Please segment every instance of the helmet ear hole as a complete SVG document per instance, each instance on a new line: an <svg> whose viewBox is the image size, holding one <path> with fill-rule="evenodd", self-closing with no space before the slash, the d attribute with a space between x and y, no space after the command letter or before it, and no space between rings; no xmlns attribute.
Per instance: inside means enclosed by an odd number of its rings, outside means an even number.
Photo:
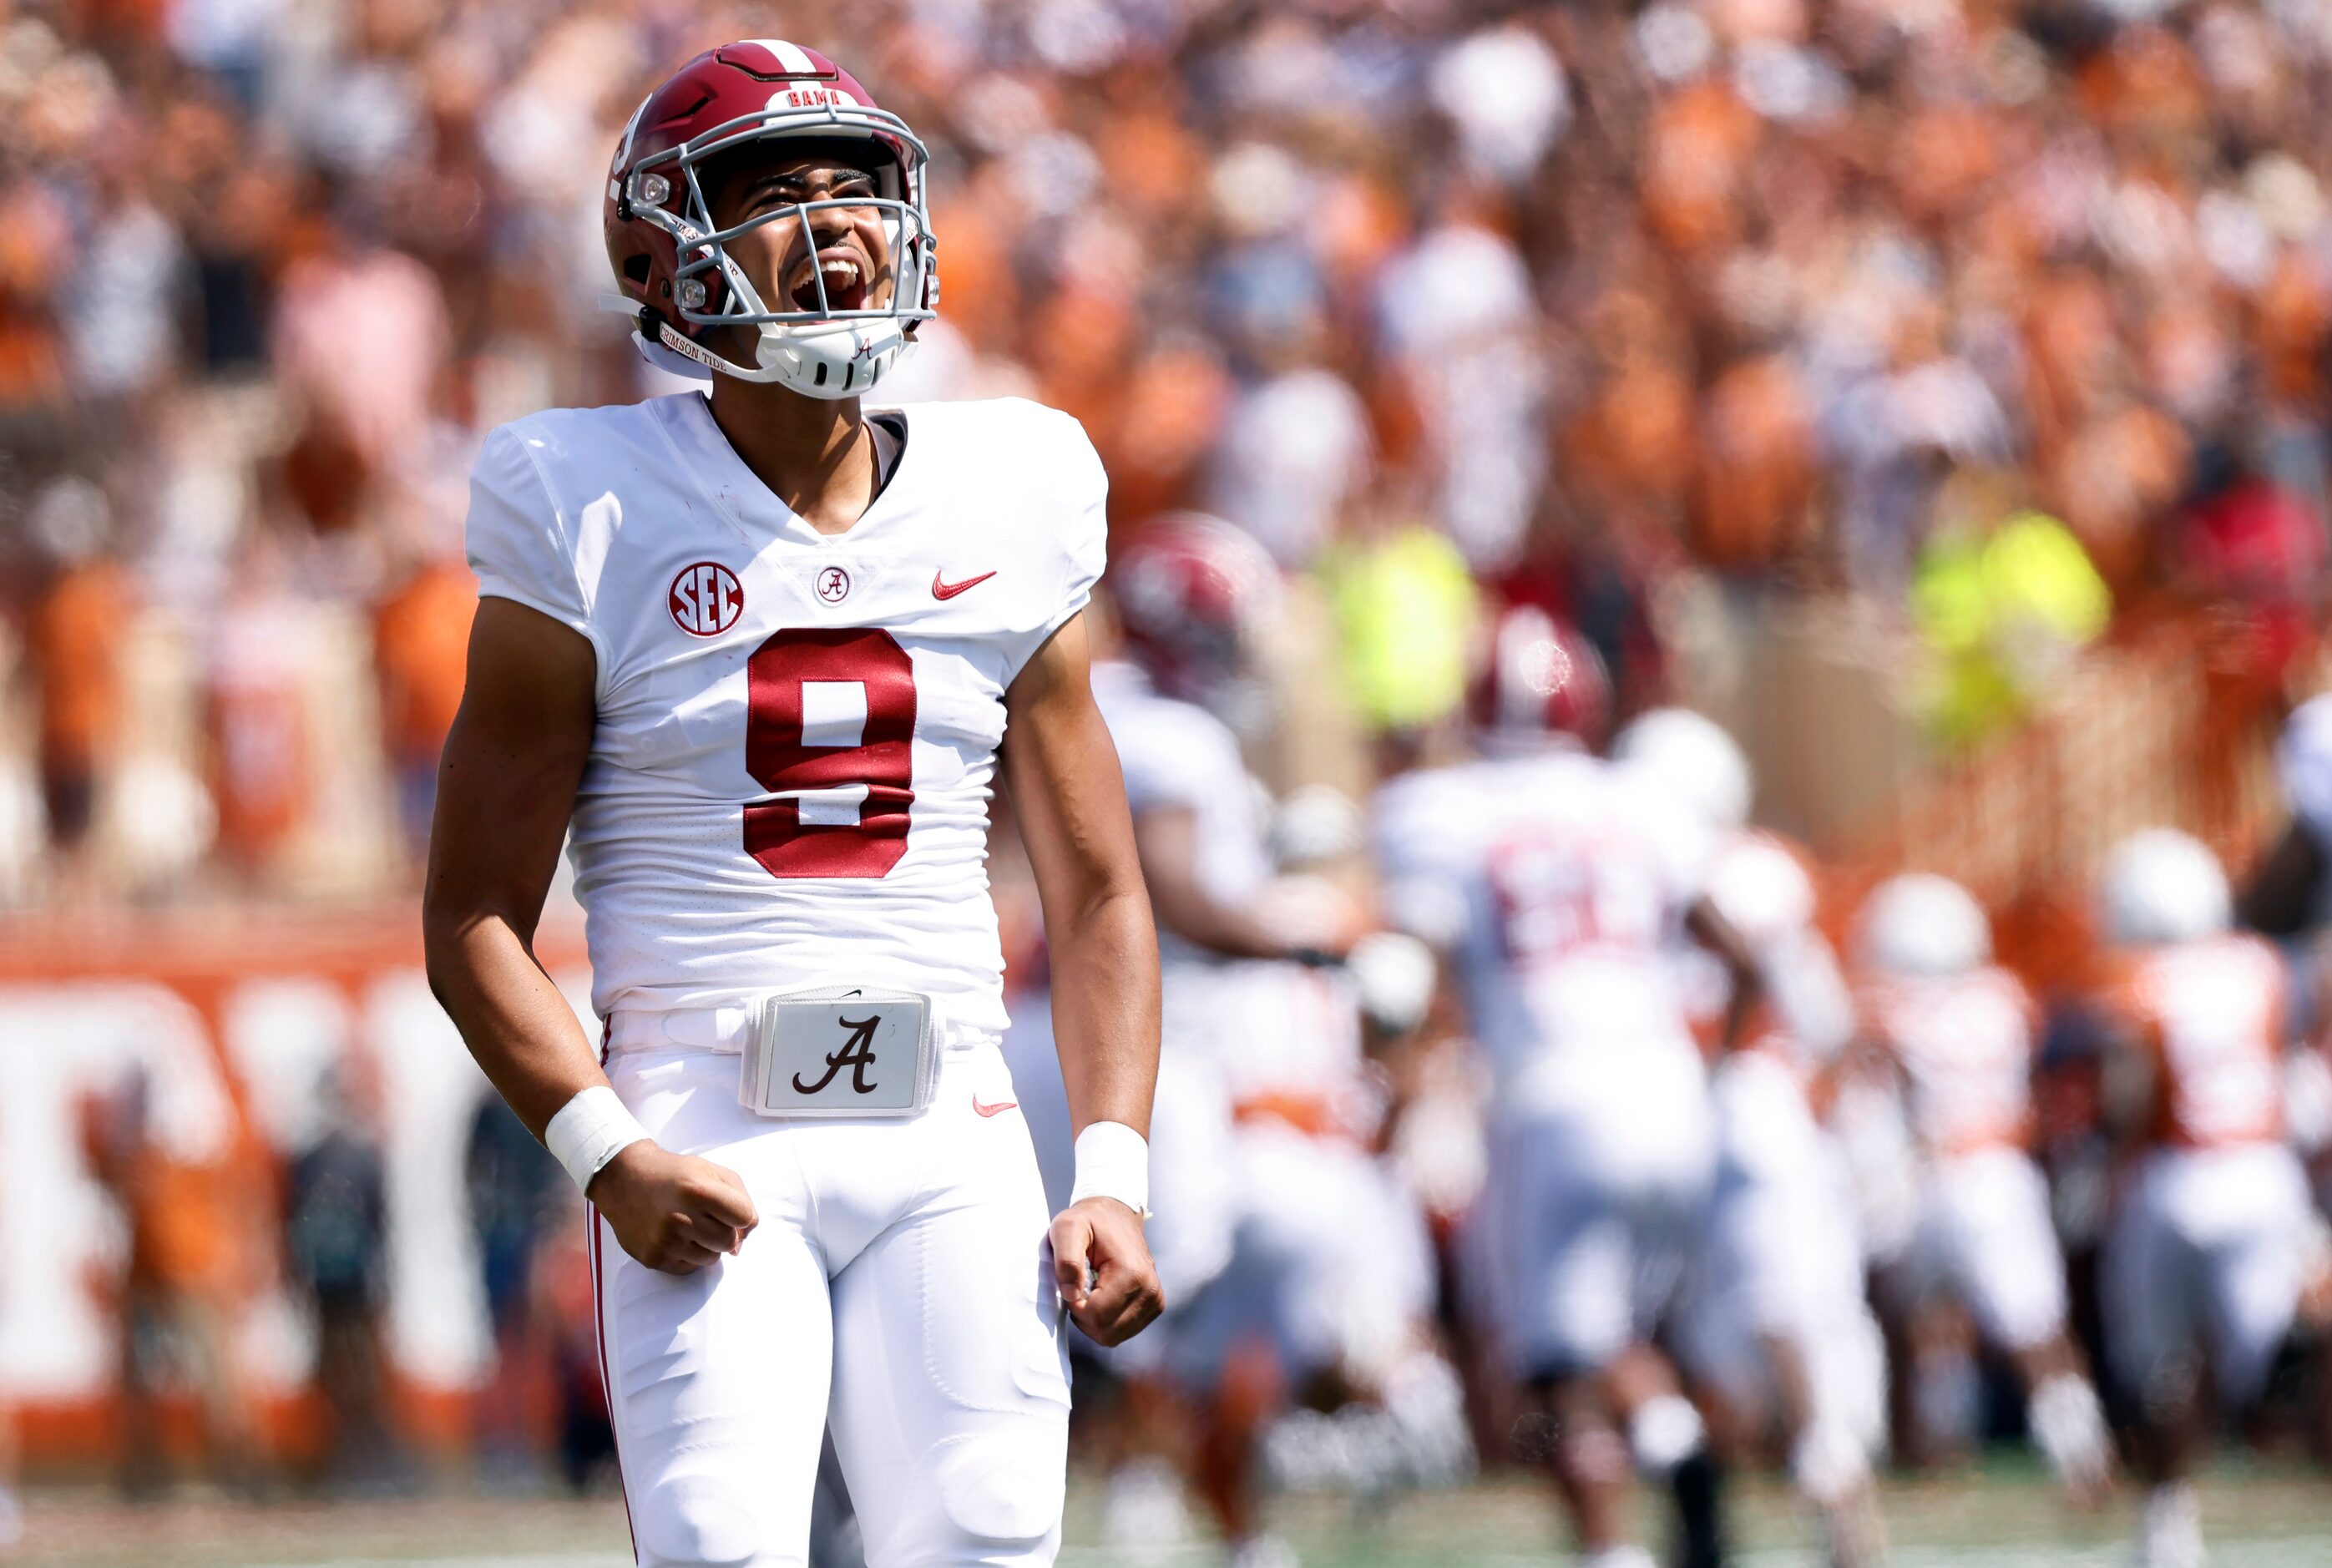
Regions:
<svg viewBox="0 0 2332 1568"><path fill-rule="evenodd" d="M636 253L626 258L621 269L624 278L636 288L645 291L648 283L652 268L651 259L645 253Z"/></svg>

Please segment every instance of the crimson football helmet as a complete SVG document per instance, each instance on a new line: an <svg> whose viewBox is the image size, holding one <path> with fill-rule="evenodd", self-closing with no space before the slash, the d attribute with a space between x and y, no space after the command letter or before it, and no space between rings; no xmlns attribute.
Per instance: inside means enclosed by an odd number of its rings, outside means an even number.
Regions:
<svg viewBox="0 0 2332 1568"><path fill-rule="evenodd" d="M1568 737L1591 749L1601 742L1610 727L1613 706L1611 685L1603 663L1592 645L1574 629L1534 606L1523 605L1506 609L1495 623L1487 658L1474 684L1470 703L1474 722L1486 743L1495 747L1533 744L1552 737Z"/></svg>
<svg viewBox="0 0 2332 1568"><path fill-rule="evenodd" d="M1216 709L1249 681L1260 632L1278 606L1282 585L1276 566L1257 540L1231 524L1200 512L1172 512L1146 524L1112 561L1108 579L1126 648L1162 693Z"/></svg>
<svg viewBox="0 0 2332 1568"><path fill-rule="evenodd" d="M899 116L878 107L863 86L824 55L781 40L754 39L730 43L694 57L643 101L622 132L607 186L603 220L607 247L645 357L667 368L700 377L712 371L755 382L778 382L811 397L837 398L865 394L902 358L915 324L935 314L939 289L925 194L926 148ZM799 202L760 212L725 230L717 226L699 173L709 160L754 143L848 143L877 181L877 196ZM841 208L878 211L889 238L893 274L888 300L874 299L880 280L853 278L855 257L819 258L809 270L816 299L762 300L727 247L739 237L769 224L798 224L808 251L816 213ZM753 361L741 364L707 342L716 329L743 329L753 344Z"/></svg>

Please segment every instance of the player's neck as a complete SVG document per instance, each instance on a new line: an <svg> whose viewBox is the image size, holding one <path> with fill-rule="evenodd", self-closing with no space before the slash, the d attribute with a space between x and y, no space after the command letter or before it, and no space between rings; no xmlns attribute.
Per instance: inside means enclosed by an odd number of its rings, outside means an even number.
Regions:
<svg viewBox="0 0 2332 1568"><path fill-rule="evenodd" d="M827 401L806 397L785 387L715 376L710 402L714 420L743 463L788 508L821 533L831 535L846 531L865 511L876 492L875 454L856 397Z"/></svg>

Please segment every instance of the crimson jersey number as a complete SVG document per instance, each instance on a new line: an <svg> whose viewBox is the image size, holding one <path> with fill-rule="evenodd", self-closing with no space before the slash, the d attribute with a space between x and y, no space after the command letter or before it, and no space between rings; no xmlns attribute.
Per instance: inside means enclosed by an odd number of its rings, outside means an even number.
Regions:
<svg viewBox="0 0 2332 1568"><path fill-rule="evenodd" d="M884 878L905 853L912 805L912 743L917 712L911 657L887 632L878 628L805 628L777 631L748 660L747 769L763 789L789 798L747 804L743 813L743 847L773 877Z"/></svg>
<svg viewBox="0 0 2332 1568"><path fill-rule="evenodd" d="M1501 845L1490 857L1489 878L1497 910L1502 943L1509 959L1524 963L1551 963L1588 947L1650 951L1660 939L1662 911L1658 886L1652 871L1630 859L1627 846L1609 838L1567 834L1518 838Z"/></svg>

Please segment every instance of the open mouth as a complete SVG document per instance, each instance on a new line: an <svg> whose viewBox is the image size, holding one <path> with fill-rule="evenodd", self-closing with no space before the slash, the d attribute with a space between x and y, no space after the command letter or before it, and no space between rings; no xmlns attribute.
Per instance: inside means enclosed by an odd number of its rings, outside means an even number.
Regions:
<svg viewBox="0 0 2332 1568"><path fill-rule="evenodd" d="M796 310L814 313L821 309L820 286L823 282L825 309L836 313L863 309L870 288L863 261L854 250L837 245L822 250L797 265L788 286L788 294Z"/></svg>

